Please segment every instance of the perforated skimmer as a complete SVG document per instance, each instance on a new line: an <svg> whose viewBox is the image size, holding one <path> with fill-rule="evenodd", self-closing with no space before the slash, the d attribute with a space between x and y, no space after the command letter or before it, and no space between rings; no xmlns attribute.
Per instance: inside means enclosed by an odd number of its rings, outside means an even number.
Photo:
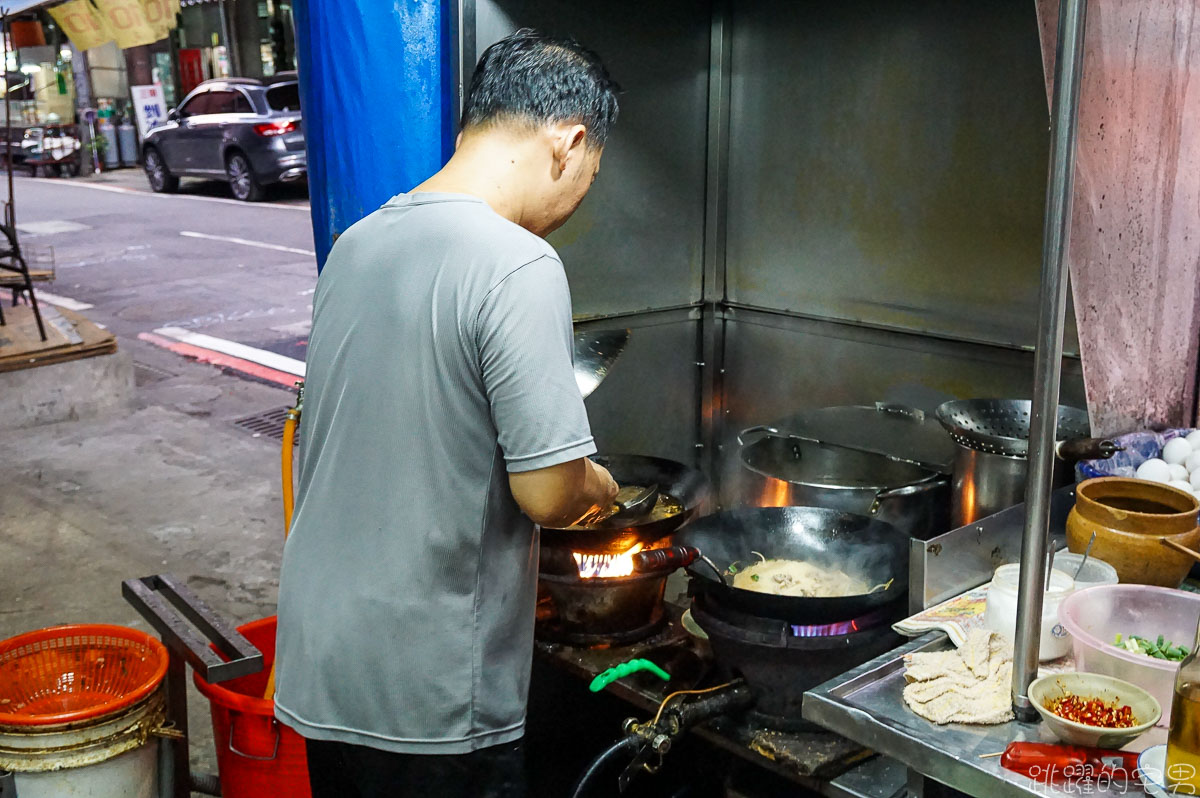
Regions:
<svg viewBox="0 0 1200 798"><path fill-rule="evenodd" d="M977 451L1012 457L1027 457L1030 426L1031 402L1027 400L971 399L946 402L937 409L937 418L958 444ZM1057 440L1087 437L1090 433L1090 425L1087 413L1080 409L1059 405L1057 415Z"/></svg>

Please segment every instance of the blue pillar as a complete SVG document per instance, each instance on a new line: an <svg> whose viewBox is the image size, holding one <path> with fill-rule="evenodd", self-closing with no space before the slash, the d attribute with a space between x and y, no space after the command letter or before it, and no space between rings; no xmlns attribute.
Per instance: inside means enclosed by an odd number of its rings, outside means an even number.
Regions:
<svg viewBox="0 0 1200 798"><path fill-rule="evenodd" d="M447 0L295 0L294 9L303 111L307 144L312 217L319 270L323 265L334 237L398 193L409 190L439 168L452 152L453 117L457 109L452 41Z"/></svg>

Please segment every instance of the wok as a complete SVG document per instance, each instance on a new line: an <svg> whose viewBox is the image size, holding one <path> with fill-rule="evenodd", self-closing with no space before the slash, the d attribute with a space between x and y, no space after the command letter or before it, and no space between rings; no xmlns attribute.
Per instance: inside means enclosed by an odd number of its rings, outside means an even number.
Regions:
<svg viewBox="0 0 1200 798"><path fill-rule="evenodd" d="M617 484L644 487L657 484L661 492L679 501L684 509L676 515L651 521L633 519L611 520L593 528L581 529L543 529L541 541L543 547L561 548L588 554L614 554L626 551L638 543L650 544L674 532L693 517L710 495L710 486L705 476L697 470L671 460L637 455L598 455L590 458L609 470Z"/></svg>
<svg viewBox="0 0 1200 798"><path fill-rule="evenodd" d="M722 571L735 562L745 566L758 561L755 551L770 559L793 559L840 569L872 586L892 581L887 589L861 595L821 598L773 595L733 587L731 578L726 585L706 565L698 563L689 569L694 591L704 592L724 606L750 615L778 619L797 624L812 624L851 620L907 596L909 538L887 523L863 516L823 508L807 507L747 508L723 512L698 519L673 537L672 544L696 548Z"/></svg>

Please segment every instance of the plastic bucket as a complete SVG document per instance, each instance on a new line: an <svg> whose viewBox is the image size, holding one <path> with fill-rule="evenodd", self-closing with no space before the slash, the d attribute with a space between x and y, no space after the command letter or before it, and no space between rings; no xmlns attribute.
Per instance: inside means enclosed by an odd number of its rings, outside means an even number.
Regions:
<svg viewBox="0 0 1200 798"><path fill-rule="evenodd" d="M0 755L0 770L13 772L13 787L21 798L155 798L158 794L158 743L151 735L163 726L165 713L162 685L167 666L167 651L157 640L138 630L106 625L68 625L33 631L0 642Z"/></svg>
<svg viewBox="0 0 1200 798"><path fill-rule="evenodd" d="M274 701L262 698L275 656L276 617L268 617L237 628L264 656L264 669L260 672L218 684L211 684L194 673L196 688L210 700L216 751L223 798L263 798L267 796L287 796L291 798L310 798L305 742L302 737L274 717Z"/></svg>

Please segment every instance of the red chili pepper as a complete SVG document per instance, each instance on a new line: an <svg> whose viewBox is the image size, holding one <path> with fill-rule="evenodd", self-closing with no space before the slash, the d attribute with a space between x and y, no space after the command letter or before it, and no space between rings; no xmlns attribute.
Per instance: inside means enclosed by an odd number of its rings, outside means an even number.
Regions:
<svg viewBox="0 0 1200 798"><path fill-rule="evenodd" d="M1047 702L1046 708L1056 715L1065 719L1087 725L1106 728L1127 728L1137 725L1130 706L1124 705L1109 704L1097 698L1084 699L1074 695L1067 695Z"/></svg>

